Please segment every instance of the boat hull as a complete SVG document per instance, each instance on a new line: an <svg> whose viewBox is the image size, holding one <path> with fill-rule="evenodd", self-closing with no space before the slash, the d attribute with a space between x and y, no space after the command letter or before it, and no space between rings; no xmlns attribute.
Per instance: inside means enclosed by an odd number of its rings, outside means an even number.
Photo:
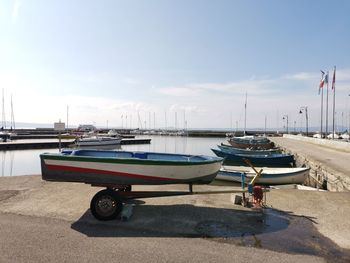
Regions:
<svg viewBox="0 0 350 263"><path fill-rule="evenodd" d="M98 146L115 145L119 145L121 143L121 139L114 139L104 140L100 140L96 139L98 140L89 140L83 141L85 140L79 141L77 141L76 144L78 147L91 146Z"/></svg>
<svg viewBox="0 0 350 263"><path fill-rule="evenodd" d="M225 152L220 150L212 149L212 150L216 155L220 157L225 158L224 163L224 164L237 165L247 165L244 159L248 159L254 166L281 167L290 167L294 165L294 156L292 155L279 154L259 155L250 155L236 154Z"/></svg>
<svg viewBox="0 0 350 263"><path fill-rule="evenodd" d="M280 150L278 149L260 150L254 150L235 148L235 147L223 144L217 146L222 151L235 154L241 154L256 155L260 155L273 154L280 153Z"/></svg>
<svg viewBox="0 0 350 263"><path fill-rule="evenodd" d="M79 182L94 184L139 185L173 184L184 183L191 183L206 184L211 182L215 177L221 166L222 159L214 159L204 162L192 161L183 161L149 160L134 158L107 158L65 155L43 154L39 156L41 157L42 179L50 181Z"/></svg>
<svg viewBox="0 0 350 263"><path fill-rule="evenodd" d="M254 144L241 142L237 142L232 140L227 141L229 142L231 146L242 149L262 150L266 150L274 148L275 146L273 142L264 143Z"/></svg>
<svg viewBox="0 0 350 263"><path fill-rule="evenodd" d="M267 185L272 185L295 184L303 184L306 178L309 173L310 168L289 168L277 169L276 171L270 170L270 172L267 168L263 168L262 175L256 180L256 184ZM256 174L252 171L247 171L247 172L236 170L229 170L222 168L217 175L216 179L221 180L242 183L242 174L245 178L245 184L250 183Z"/></svg>

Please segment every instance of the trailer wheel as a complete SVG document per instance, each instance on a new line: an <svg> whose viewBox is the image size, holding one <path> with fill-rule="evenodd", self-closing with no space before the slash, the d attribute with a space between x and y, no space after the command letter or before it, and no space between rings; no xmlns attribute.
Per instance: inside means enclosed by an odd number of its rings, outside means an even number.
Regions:
<svg viewBox="0 0 350 263"><path fill-rule="evenodd" d="M92 199L90 204L90 208L91 212L96 219L104 221L112 220L116 218L120 213L122 210L123 206L122 201L118 195L115 191L109 189L105 189L97 193Z"/></svg>

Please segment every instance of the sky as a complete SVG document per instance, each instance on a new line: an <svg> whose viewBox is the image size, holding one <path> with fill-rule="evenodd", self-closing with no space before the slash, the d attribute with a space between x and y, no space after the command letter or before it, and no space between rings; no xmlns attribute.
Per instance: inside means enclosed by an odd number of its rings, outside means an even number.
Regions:
<svg viewBox="0 0 350 263"><path fill-rule="evenodd" d="M298 114L301 106L308 107L309 126L320 126L321 96L317 94L321 75L320 70L329 71L330 81L336 65L336 124L345 126L350 120L350 1L297 0L233 1L178 0L174 1L160 0L108 0L100 1L78 0L0 0L0 87L4 93L4 105L6 120L10 120L12 94L15 122L52 124L60 120L67 123L67 105L69 126L81 124L93 124L97 126L136 128L184 127L191 128L242 128L244 124L244 106L247 93L247 129L262 128L273 129L285 129L288 115L289 130L305 126L305 113ZM333 93L329 86L329 124L332 122ZM324 93L324 109L326 109L326 87Z"/></svg>

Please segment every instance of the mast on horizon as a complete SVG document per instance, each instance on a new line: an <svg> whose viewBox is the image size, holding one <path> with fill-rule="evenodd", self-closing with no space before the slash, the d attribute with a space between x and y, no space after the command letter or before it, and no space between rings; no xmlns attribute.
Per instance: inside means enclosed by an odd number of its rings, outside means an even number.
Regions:
<svg viewBox="0 0 350 263"><path fill-rule="evenodd" d="M167 130L167 118L166 109L164 113L165 113L165 130Z"/></svg>
<svg viewBox="0 0 350 263"><path fill-rule="evenodd" d="M67 105L67 123L66 128L68 131L68 127L69 115L69 105Z"/></svg>
<svg viewBox="0 0 350 263"><path fill-rule="evenodd" d="M1 130L7 129L6 128L6 118L5 111L4 96L4 89L2 89L2 125Z"/></svg>
<svg viewBox="0 0 350 263"><path fill-rule="evenodd" d="M11 95L11 130L14 129L15 131L15 122L14 115L13 106L12 93Z"/></svg>
<svg viewBox="0 0 350 263"><path fill-rule="evenodd" d="M245 109L244 124L244 137L246 134L246 122L247 108L247 93L246 91L245 102Z"/></svg>

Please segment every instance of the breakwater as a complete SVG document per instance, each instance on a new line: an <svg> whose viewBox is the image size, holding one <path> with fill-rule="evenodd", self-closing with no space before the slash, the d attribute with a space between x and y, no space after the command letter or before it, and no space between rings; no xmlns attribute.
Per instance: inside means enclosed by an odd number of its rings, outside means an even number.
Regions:
<svg viewBox="0 0 350 263"><path fill-rule="evenodd" d="M14 150L35 149L44 149L59 148L59 142L58 140L52 141L38 141L32 140L29 142L17 142L15 141L0 143L0 151L3 150ZM151 140L152 139L122 139L121 143L119 144L124 145L145 144L150 144ZM61 147L64 148L74 146L74 140L62 140L61 143Z"/></svg>
<svg viewBox="0 0 350 263"><path fill-rule="evenodd" d="M309 176L306 182L309 185L317 188L326 189L332 191L350 191L350 164L349 160L350 152L350 143L348 142L330 141L332 140L310 138L301 136L288 135L287 134L282 137L277 138L277 137L271 139L286 152L294 155L297 166L306 166L311 168Z"/></svg>
<svg viewBox="0 0 350 263"><path fill-rule="evenodd" d="M223 138L227 136L227 134L233 134L236 136L243 136L245 131L241 130L234 131L227 129L218 130L214 129L187 129L182 131L181 136L196 137L221 137ZM13 131L16 135L14 135L14 139L26 139L38 137L47 138L57 138L58 135L58 131L56 131L52 128L39 128L35 129L17 129ZM175 132L180 130L168 129L158 129L154 130L146 129L125 129L117 128L113 129L120 134L124 138L131 138L135 135L174 135ZM246 135L265 135L269 137L282 136L282 133L278 132L275 130L269 130L265 131L261 130L250 130L246 132ZM68 134L81 134L83 133L70 128L65 131ZM108 133L109 129L97 129L96 133L104 135ZM310 137L315 133L309 132ZM290 132L290 134L297 134L297 132Z"/></svg>

